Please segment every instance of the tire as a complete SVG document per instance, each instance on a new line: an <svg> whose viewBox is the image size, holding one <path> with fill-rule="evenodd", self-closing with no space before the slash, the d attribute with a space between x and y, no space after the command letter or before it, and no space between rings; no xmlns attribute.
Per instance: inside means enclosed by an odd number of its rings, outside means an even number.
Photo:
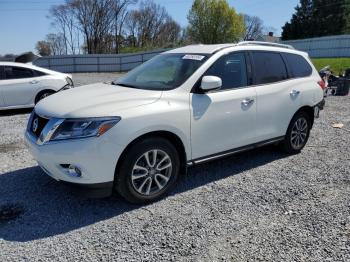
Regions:
<svg viewBox="0 0 350 262"><path fill-rule="evenodd" d="M142 204L155 201L161 198L175 185L179 175L180 163L178 152L171 142L162 138L147 138L132 145L123 156L116 172L115 179L115 187L118 193L127 201L136 204Z"/></svg>
<svg viewBox="0 0 350 262"><path fill-rule="evenodd" d="M285 138L281 145L283 151L289 154L296 154L300 152L305 146L308 140L310 134L311 126L311 121L309 116L306 112L302 111L300 111L293 117L290 123L286 133Z"/></svg>
<svg viewBox="0 0 350 262"><path fill-rule="evenodd" d="M55 91L45 90L47 91L43 91L38 94L35 100L35 104L36 104L41 100L47 97L48 96L52 95L54 92Z"/></svg>

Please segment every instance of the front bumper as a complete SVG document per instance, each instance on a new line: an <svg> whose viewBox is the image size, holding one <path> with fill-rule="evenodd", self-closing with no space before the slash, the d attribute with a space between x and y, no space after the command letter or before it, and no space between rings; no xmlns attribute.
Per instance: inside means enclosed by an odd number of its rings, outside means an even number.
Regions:
<svg viewBox="0 0 350 262"><path fill-rule="evenodd" d="M73 190L73 193L82 196L92 198L102 198L111 196L113 192L113 182L100 183L94 184L87 184L89 185L81 184L77 184L63 181L63 183L67 185L71 189Z"/></svg>
<svg viewBox="0 0 350 262"><path fill-rule="evenodd" d="M106 133L105 136L82 139L69 140L57 142L51 142L41 145L37 144L37 140L28 130L25 135L25 141L30 152L41 168L51 177L58 181L62 181L71 184L78 185L80 189L81 187L93 189L92 191L105 191L104 197L107 193L112 194L113 185L116 163L122 152L123 147L113 142L111 138ZM66 167L70 165L78 167L81 171L81 177L73 176Z"/></svg>

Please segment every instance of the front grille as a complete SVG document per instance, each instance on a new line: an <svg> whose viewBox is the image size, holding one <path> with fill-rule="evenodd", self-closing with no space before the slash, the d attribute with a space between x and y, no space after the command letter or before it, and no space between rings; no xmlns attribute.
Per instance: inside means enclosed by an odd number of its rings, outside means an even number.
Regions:
<svg viewBox="0 0 350 262"><path fill-rule="evenodd" d="M50 120L42 117L41 117L35 113L34 113L30 127L30 132L36 136L34 137L39 137L42 131L46 125L49 121Z"/></svg>

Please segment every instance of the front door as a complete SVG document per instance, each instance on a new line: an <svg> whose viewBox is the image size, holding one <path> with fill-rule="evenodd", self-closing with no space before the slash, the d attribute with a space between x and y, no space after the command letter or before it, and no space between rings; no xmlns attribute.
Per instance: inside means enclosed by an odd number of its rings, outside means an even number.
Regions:
<svg viewBox="0 0 350 262"><path fill-rule="evenodd" d="M215 62L204 75L219 76L222 80L222 87L218 90L203 94L197 93L191 93L191 129L192 159L197 159L208 156L223 153L230 150L254 143L256 140L255 136L256 110L256 92L254 87L249 87L245 53L239 53L235 52L222 57Z"/></svg>

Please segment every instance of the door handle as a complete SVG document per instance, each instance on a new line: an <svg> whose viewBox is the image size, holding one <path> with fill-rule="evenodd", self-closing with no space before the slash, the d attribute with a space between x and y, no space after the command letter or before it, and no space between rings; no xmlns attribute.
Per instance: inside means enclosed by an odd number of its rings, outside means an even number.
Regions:
<svg viewBox="0 0 350 262"><path fill-rule="evenodd" d="M300 94L300 91L296 90L292 90L290 93L291 96L296 96Z"/></svg>
<svg viewBox="0 0 350 262"><path fill-rule="evenodd" d="M40 81L35 80L33 80L29 82L31 83L29 84L36 84Z"/></svg>
<svg viewBox="0 0 350 262"><path fill-rule="evenodd" d="M246 98L241 102L244 106L248 106L252 104L253 102L254 104L254 99L248 98Z"/></svg>

